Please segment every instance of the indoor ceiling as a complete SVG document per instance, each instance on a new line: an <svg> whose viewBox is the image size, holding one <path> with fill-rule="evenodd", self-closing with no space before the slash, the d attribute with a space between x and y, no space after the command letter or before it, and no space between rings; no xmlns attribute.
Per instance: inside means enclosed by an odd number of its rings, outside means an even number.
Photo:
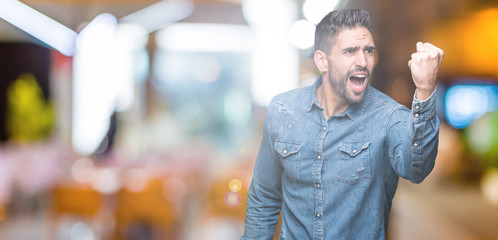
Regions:
<svg viewBox="0 0 498 240"><path fill-rule="evenodd" d="M89 22L101 13L110 13L119 19L153 4L159 2L159 0L22 0L22 2L39 11L73 30L78 31L83 24ZM242 0L194 0L195 6L194 11L195 15L191 17L208 21L223 21L223 18L230 19L236 23L244 23L239 6ZM32 37L0 18L0 41L31 41ZM229 15L241 15L234 17Z"/></svg>
<svg viewBox="0 0 498 240"><path fill-rule="evenodd" d="M477 70L481 75L498 79L498 73L491 60L498 58L498 47L488 48L486 44L497 39L494 29L498 29L498 18L493 11L486 20L478 22L482 25L474 24L476 14L480 14L484 10L493 8L498 9L498 0L428 0L410 1L388 0L347 0L347 7L367 9L371 13L374 27L374 35L379 52L386 61L380 65L384 67L379 72L387 74L385 78L394 78L400 75L407 75L406 63L413 50L415 41L433 41L444 47L446 51L445 61L441 69L443 74L451 77L455 75L475 75ZM158 2L160 0L21 0L23 2L75 31L79 31L83 25L102 13L111 13L118 19ZM245 0L193 0L195 4L192 15L182 21L193 22L205 22L246 24L240 5ZM8 23L0 18L0 42L23 41L36 41L31 36ZM468 26L472 31L462 30L460 26ZM462 50L469 54L474 57L463 56ZM306 0L294 0L301 4ZM476 42L482 43L478 46L471 43ZM489 30L484 31L482 27L475 26L483 26ZM470 54L477 51L480 55Z"/></svg>

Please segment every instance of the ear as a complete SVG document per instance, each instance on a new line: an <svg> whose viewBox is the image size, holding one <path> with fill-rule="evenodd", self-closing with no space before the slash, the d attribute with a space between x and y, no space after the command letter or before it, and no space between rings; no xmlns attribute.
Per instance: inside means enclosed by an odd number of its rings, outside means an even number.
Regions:
<svg viewBox="0 0 498 240"><path fill-rule="evenodd" d="M328 71L328 63L327 56L324 52L320 50L316 50L314 54L314 58L315 64L319 70L319 71L323 73Z"/></svg>

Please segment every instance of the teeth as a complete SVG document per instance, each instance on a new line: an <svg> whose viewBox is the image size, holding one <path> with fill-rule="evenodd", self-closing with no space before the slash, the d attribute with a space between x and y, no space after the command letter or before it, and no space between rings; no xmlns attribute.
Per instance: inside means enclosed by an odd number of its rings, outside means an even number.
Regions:
<svg viewBox="0 0 498 240"><path fill-rule="evenodd" d="M353 77L360 78L364 78L367 76L363 74L359 74L361 75L353 75Z"/></svg>

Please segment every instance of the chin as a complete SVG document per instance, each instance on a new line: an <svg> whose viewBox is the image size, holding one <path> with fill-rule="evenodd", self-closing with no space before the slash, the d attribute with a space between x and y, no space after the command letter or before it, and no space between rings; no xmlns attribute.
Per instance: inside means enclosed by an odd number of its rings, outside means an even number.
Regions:
<svg viewBox="0 0 498 240"><path fill-rule="evenodd" d="M360 94L353 94L349 96L346 98L350 104L356 104L361 103L364 97L365 93L365 91L364 91Z"/></svg>

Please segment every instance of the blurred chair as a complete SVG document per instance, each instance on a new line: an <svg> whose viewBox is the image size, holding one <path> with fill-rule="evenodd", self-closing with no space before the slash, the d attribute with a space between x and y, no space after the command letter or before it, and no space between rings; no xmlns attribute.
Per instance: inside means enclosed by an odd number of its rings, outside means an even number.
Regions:
<svg viewBox="0 0 498 240"><path fill-rule="evenodd" d="M206 240L217 239L215 240L232 239L238 239L243 233L248 192L250 184L250 171L243 168L236 168L235 170L225 171L230 173L215 179L206 197L206 203L199 219L198 226L199 230L198 239ZM273 240L278 238L279 229L281 225L279 220ZM238 183L234 185L230 183L235 180ZM222 229L227 229L224 233Z"/></svg>
<svg viewBox="0 0 498 240"><path fill-rule="evenodd" d="M58 239L65 218L79 219L87 223L91 223L97 218L103 204L102 196L98 192L87 185L78 185L56 185L50 192L52 200L50 211L50 222L49 239Z"/></svg>
<svg viewBox="0 0 498 240"><path fill-rule="evenodd" d="M90 218L96 215L102 203L102 199L100 193L88 186L75 187L63 186L57 186L52 190L53 202L53 213L57 215L67 214L71 214Z"/></svg>
<svg viewBox="0 0 498 240"><path fill-rule="evenodd" d="M175 218L172 206L165 197L163 179L156 178L154 179L149 179L144 188L138 191L131 191L123 188L117 193L115 213L116 223L115 239L137 240L158 239L175 239L177 229L174 228Z"/></svg>

